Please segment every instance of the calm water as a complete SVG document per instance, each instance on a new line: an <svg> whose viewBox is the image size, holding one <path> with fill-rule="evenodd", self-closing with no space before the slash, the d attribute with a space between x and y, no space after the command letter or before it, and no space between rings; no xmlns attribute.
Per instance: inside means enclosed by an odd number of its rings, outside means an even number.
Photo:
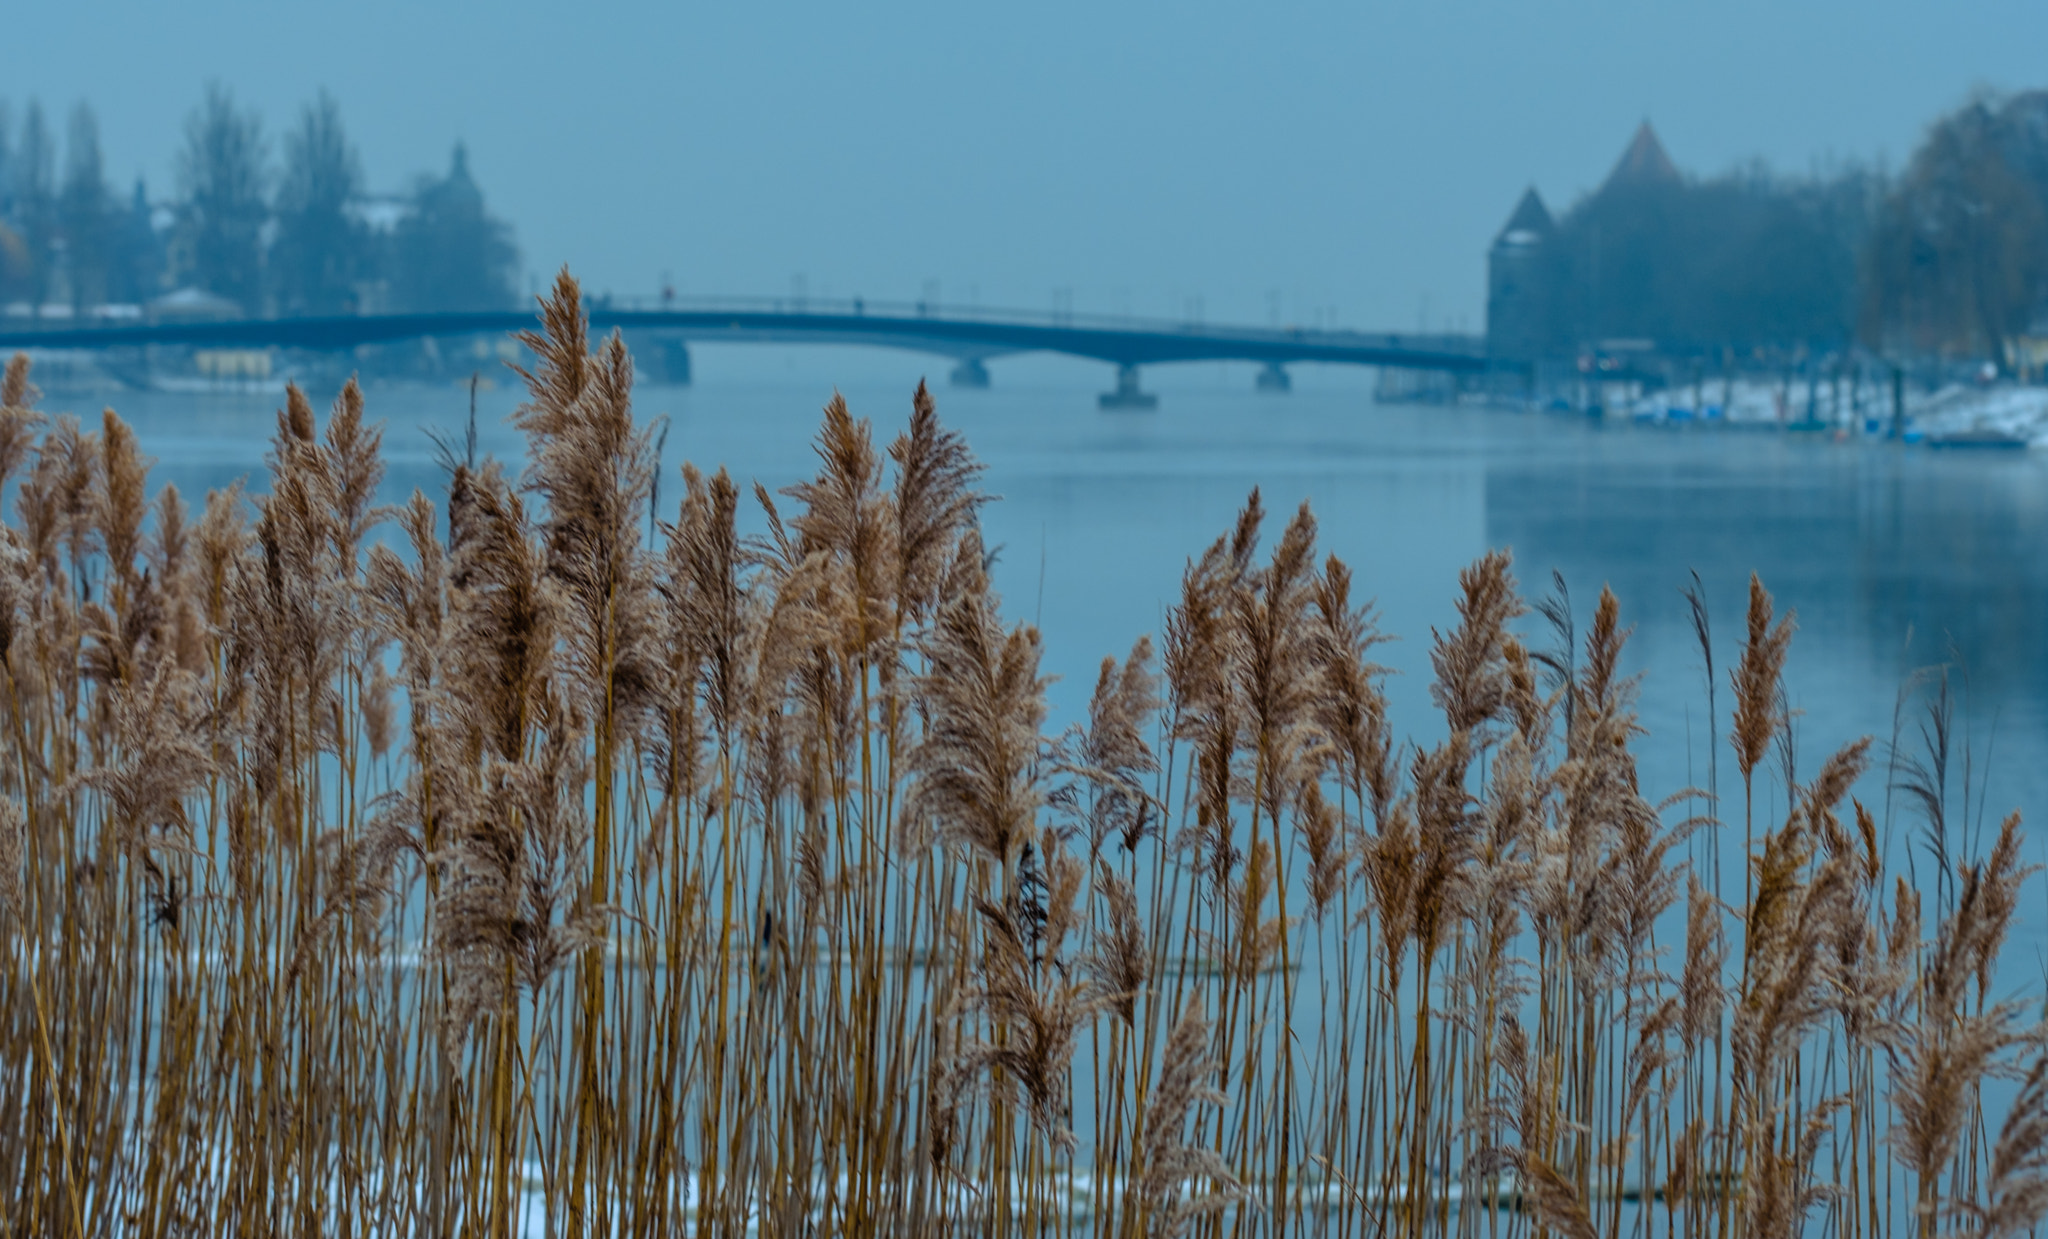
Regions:
<svg viewBox="0 0 2048 1239"><path fill-rule="evenodd" d="M1642 673L1643 781L1651 798L1706 780L1709 726L1699 655L1680 590L1697 570L1711 602L1718 668L1734 662L1751 569L1800 617L1788 675L1804 774L1837 745L1867 732L1888 740L1902 679L1915 667L1948 661L1959 702L1957 737L1970 745L1969 821L2019 806L2039 823L2048 803L2048 462L2029 454L1952 454L1743 431L1638 429L1549 414L1374 405L1363 375L1305 372L1290 395L1254 393L1249 369L1203 366L1146 377L1164 397L1157 413L1100 413L1093 398L1108 382L1101 367L1029 360L996 364L992 391L937 390L942 417L966 432L1000 500L984 516L1010 614L1043 626L1047 670L1056 674L1054 727L1081 717L1099 659L1158 629L1185 562L1227 528L1253 485L1263 489L1274 537L1297 503L1312 501L1326 549L1347 560L1401 642L1385 650L1399 725L1424 741L1440 734L1425 696L1430 628L1450 623L1457 570L1490 546L1512 547L1528 594L1545 591L1554 569L1568 581L1582 626L1603 583L1613 585L1635 630L1630 661ZM668 418L662 507L680 495L676 466L685 458L779 489L815 469L808 440L835 382L884 443L900 428L916 378L947 367L917 356L832 350L699 349L696 387L640 389L639 415ZM276 397L130 394L116 401L168 478L190 493L248 474L258 487ZM390 497L441 484L426 427L459 435L468 395L455 388L372 389L370 414L386 423ZM502 423L517 396L502 386L479 397L485 449L516 457L520 442ZM2040 966L2044 915L2037 904L2008 956L2007 982L2024 982ZM1899 805L1891 842L1897 865L1916 821ZM1886 799L1885 778L1871 775L1857 791L1874 808ZM1962 757L1956 758L1952 818L1964 810ZM1905 732L1917 747L1918 705Z"/></svg>

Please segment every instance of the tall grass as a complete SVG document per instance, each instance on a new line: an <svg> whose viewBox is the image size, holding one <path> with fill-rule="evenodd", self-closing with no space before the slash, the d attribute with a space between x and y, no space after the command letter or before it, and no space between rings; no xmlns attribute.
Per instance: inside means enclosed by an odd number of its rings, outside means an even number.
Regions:
<svg viewBox="0 0 2048 1239"><path fill-rule="evenodd" d="M451 451L445 493L379 509L380 442L351 383L322 424L296 389L279 416L264 493L215 492L195 519L111 411L96 431L43 415L19 357L0 392L0 479L15 495L0 571L5 724L0 765L0 1218L16 1234L979 1234L1685 1237L2030 1233L2048 1208L2048 1078L2040 1032L1993 977L2027 879L2016 816L1934 896L1887 877L1883 831L1852 793L1870 758L1860 741L1800 778L1780 683L1793 629L1754 583L1727 725L1743 783L1747 873L1722 890L1711 787L1646 798L1619 602L1603 592L1581 641L1568 598L1544 605L1560 644L1534 653L1508 555L1489 554L1459 576L1456 622L1429 647L1441 741L1403 743L1389 721L1373 613L1302 507L1270 545L1259 497L1188 569L1163 635L1102 663L1085 724L1049 736L1038 633L1005 620L978 527L980 467L919 389L907 428L883 451L837 398L825 409L815 478L748 502L730 477L685 466L681 504L651 516L655 453L631 414L632 362L617 339L593 342L566 274L528 337L525 473Z"/></svg>

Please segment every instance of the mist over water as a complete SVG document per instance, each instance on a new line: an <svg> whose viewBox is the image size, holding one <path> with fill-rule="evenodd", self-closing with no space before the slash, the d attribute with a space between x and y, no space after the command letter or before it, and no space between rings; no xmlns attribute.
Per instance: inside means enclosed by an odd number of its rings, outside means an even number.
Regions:
<svg viewBox="0 0 2048 1239"><path fill-rule="evenodd" d="M846 350L704 349L696 387L640 386L635 407L643 422L667 417L660 510L672 520L684 460L777 490L816 472L811 440L835 383L884 447L906 420L916 379L930 374L942 414L987 466L984 525L1009 618L1042 626L1054 732L1083 720L1099 661L1160 630L1187 561L1228 528L1252 487L1261 488L1271 541L1299 502L1312 502L1323 548L1353 566L1359 594L1379 599L1396 732L1418 743L1442 738L1428 695L1430 631L1452 623L1457 572L1490 546L1512 547L1525 596L1535 599L1562 573L1583 631L1602 584L1611 584L1633 629L1626 666L1642 674L1640 770L1650 800L1709 782L1709 742L1720 742L1724 873L1741 873L1740 784L1724 740L1750 570L1799 618L1786 678L1790 707L1798 713L1797 772L1808 778L1833 749L1866 733L1876 737L1875 768L1855 789L1886 828L1892 868L1927 864L1916 812L1887 791L1884 762L1902 687L1916 669L1947 662L1957 710L1950 784L1951 851L1975 858L2006 811L2048 804L2048 481L2039 453L1948 454L1719 428L1655 429L1554 414L1374 403L1363 375L1303 370L1292 394L1254 393L1249 368L1205 366L1147 372L1162 401L1156 413L1102 413L1094 401L1108 379L1097 367L1022 360L998 371L992 390L948 390L932 359ZM114 403L159 462L155 476L192 496L242 477L259 490L277 396L126 393ZM428 430L459 443L469 401L465 388L386 386L368 392L368 416L385 424L388 502L445 483ZM517 462L523 443L504 421L519 393L502 380L478 395L479 450ZM1719 718L1710 724L1701 660L1681 590L1697 570L1712 609ZM2042 908L2025 907L2002 988L2030 986L2047 939ZM1901 749L1918 757L1927 694L1917 694L1899 715ZM1759 825L1783 813L1777 756L1759 799ZM1538 649L1552 637L1530 616L1523 634ZM747 498L741 520L758 528L760 510ZM2037 832L2029 861L2048 860ZM90 407L53 396L49 409Z"/></svg>

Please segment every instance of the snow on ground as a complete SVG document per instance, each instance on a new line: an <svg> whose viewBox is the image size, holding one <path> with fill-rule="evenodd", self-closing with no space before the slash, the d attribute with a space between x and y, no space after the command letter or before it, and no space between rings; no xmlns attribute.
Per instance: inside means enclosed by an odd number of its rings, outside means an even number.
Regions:
<svg viewBox="0 0 2048 1239"><path fill-rule="evenodd" d="M1890 431L1893 411L1890 389L1868 383L1832 385L1744 380L1712 382L1648 393L1625 407L1635 421L1646 424L1723 423L1733 425L1839 429L1853 434L1882 435ZM2038 448L2048 448L2048 386L2005 385L1952 384L1931 392L1910 389L1905 393L1906 441L1937 441L1953 436L2005 436Z"/></svg>
<svg viewBox="0 0 2048 1239"><path fill-rule="evenodd" d="M1950 386L1922 398L1918 408L1909 395L1907 439L1912 441L1917 435L1928 437L1977 432L1991 432L2023 440L2032 448L2048 448L2048 387L2008 385L1981 387Z"/></svg>

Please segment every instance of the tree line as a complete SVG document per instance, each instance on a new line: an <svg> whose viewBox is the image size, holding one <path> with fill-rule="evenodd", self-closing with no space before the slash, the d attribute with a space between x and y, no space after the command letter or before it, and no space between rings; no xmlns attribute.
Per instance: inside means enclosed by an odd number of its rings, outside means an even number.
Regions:
<svg viewBox="0 0 2048 1239"><path fill-rule="evenodd" d="M1889 351L2014 360L2020 338L2045 334L2039 325L2048 315L2048 90L2008 96L1980 94L1933 125L1877 216L1867 247L1860 327L1866 342Z"/></svg>
<svg viewBox="0 0 2048 1239"><path fill-rule="evenodd" d="M1786 176L1756 164L1710 179L1638 180L1611 184L1577 204L1561 218L1551 251L1558 299L1555 314L1578 341L1639 338L1682 349L1771 350L1787 346L1824 351L1851 344L1856 324L1860 248L1882 188L1881 177L1869 169L1852 166L1832 175Z"/></svg>
<svg viewBox="0 0 2048 1239"><path fill-rule="evenodd" d="M0 304L65 305L80 314L102 304L144 303L173 289L196 288L233 302L245 313L288 315L346 314L381 309L423 311L495 308L515 303L519 258L509 225L489 212L459 143L445 175L417 177L392 221L380 222L370 205L359 155L344 127L338 102L324 91L303 106L274 149L259 114L214 83L187 116L175 167L176 195L167 208L151 202L141 179L124 195L108 182L94 111L82 101L69 113L61 156L51 122L38 102L30 100L17 127L5 101L0 101Z"/></svg>

